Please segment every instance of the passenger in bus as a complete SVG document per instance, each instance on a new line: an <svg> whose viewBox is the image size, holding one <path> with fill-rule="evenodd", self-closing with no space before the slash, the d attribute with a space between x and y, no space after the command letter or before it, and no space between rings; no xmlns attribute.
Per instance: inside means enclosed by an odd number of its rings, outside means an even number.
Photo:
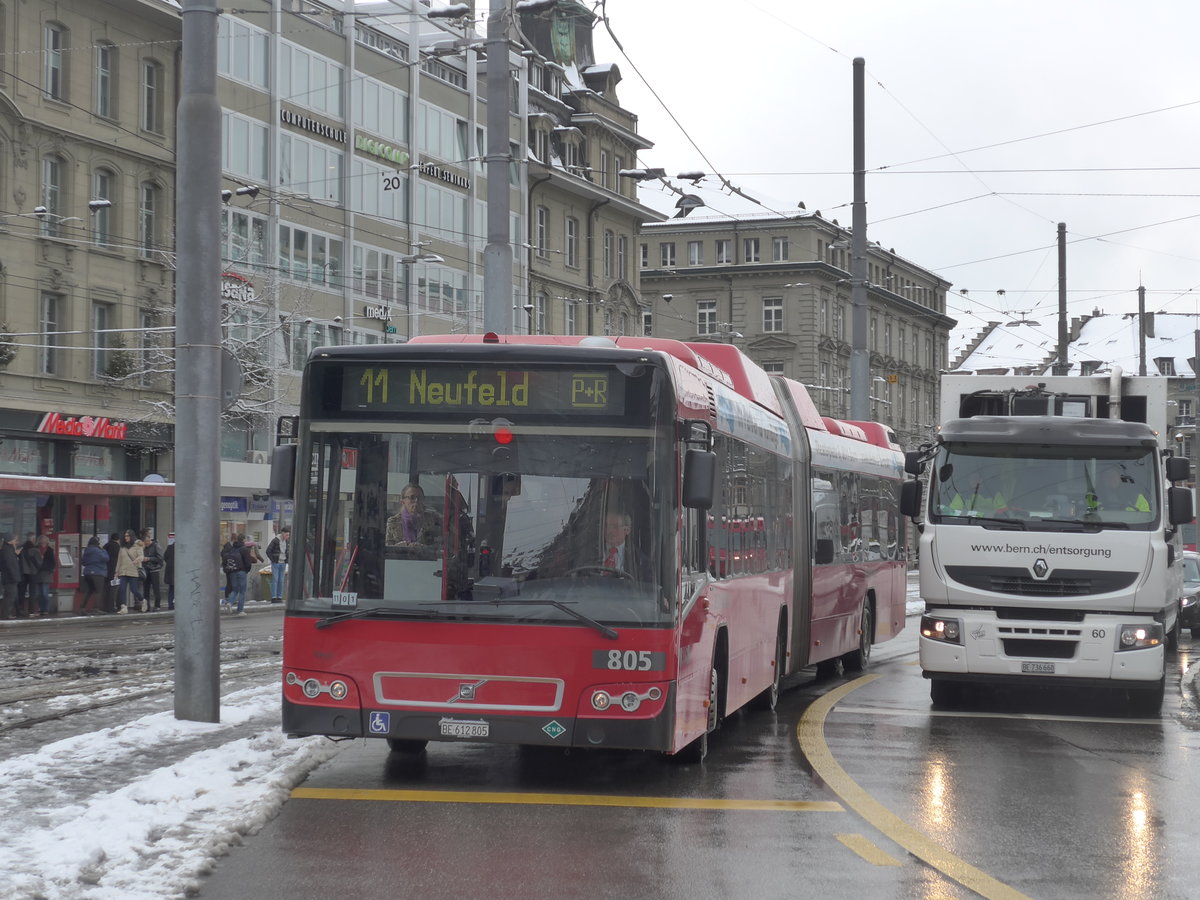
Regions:
<svg viewBox="0 0 1200 900"><path fill-rule="evenodd" d="M1150 506L1146 497L1139 489L1132 474L1128 472L1119 464L1114 463L1106 466L1101 470L1095 492L1088 495L1087 504L1089 510L1103 509L1142 512L1150 512Z"/></svg>
<svg viewBox="0 0 1200 900"><path fill-rule="evenodd" d="M426 508L423 489L414 482L405 485L401 492L401 510L387 520L385 536L385 546L427 546L437 544L441 536L441 516L433 510Z"/></svg>
<svg viewBox="0 0 1200 900"><path fill-rule="evenodd" d="M949 505L951 514L971 516L989 516L998 511L1008 508L1009 502L1003 490L983 471L976 473L968 478L965 487L960 485Z"/></svg>

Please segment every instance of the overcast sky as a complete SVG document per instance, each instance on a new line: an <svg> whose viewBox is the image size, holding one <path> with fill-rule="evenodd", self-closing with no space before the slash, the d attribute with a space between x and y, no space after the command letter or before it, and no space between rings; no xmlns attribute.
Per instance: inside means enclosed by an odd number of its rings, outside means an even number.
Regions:
<svg viewBox="0 0 1200 900"><path fill-rule="evenodd" d="M755 0L605 0L603 7L624 54L596 27L597 59L621 67L620 104L639 115L639 132L656 145L638 163L678 171L718 171L763 206L723 193L711 177L698 190L710 208L692 213L794 213L799 202L848 227L852 218L852 59L864 57L868 238L953 282L949 313L966 322L1036 317L1053 330L1058 306L1057 222L1067 223L1068 313L1136 311L1138 283L1146 284L1148 310L1200 313L1200 4L1151 0L1137 6L1105 0L855 0L843 3ZM673 213L676 196L656 189L642 195L647 204Z"/></svg>

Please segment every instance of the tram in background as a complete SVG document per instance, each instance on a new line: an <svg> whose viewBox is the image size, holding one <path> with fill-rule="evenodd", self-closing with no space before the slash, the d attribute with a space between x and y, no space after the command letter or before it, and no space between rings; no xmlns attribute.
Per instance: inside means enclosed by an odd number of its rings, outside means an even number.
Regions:
<svg viewBox="0 0 1200 900"><path fill-rule="evenodd" d="M417 338L404 345L317 348L306 363L299 420L287 423L296 440L274 450L271 493L296 500L283 652L283 727L287 734L385 738L394 751L420 752L430 740L655 750L698 761L723 718L748 704L774 709L783 676L811 664L865 668L873 643L895 636L904 626L906 556L898 502L904 460L882 425L823 420L800 383L767 375L732 345L639 338L466 335Z"/></svg>

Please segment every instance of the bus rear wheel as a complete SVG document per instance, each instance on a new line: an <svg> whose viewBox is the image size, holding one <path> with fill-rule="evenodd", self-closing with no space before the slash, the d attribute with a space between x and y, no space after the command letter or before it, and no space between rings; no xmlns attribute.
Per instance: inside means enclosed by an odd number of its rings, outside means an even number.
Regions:
<svg viewBox="0 0 1200 900"><path fill-rule="evenodd" d="M758 710L774 711L777 707L786 655L785 637L781 628L781 632L777 637L777 642L772 683L751 701L751 707Z"/></svg>
<svg viewBox="0 0 1200 900"><path fill-rule="evenodd" d="M860 616L859 643L857 648L842 657L844 669L851 672L861 672L866 670L869 665L874 636L874 615L869 598L864 598Z"/></svg>
<svg viewBox="0 0 1200 900"><path fill-rule="evenodd" d="M425 750L428 742L426 740L414 739L409 739L387 738L387 743L391 752L410 754L416 754Z"/></svg>

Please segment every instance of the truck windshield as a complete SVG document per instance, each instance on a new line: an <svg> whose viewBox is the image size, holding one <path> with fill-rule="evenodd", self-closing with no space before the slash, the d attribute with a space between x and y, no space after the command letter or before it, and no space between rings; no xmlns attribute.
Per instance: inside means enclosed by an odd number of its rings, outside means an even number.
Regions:
<svg viewBox="0 0 1200 900"><path fill-rule="evenodd" d="M672 449L652 427L608 425L480 428L473 425L315 422L310 440L311 475L298 503L297 522L303 524L302 592L291 601L292 611L331 615L359 610L361 616L545 622L623 626L670 623L673 606L667 600L673 579L662 576L663 536L676 533L666 520L674 494L664 489L664 476L673 469Z"/></svg>
<svg viewBox="0 0 1200 900"><path fill-rule="evenodd" d="M998 519L1022 521L1028 529L1061 528L1065 522L1087 527L1107 527L1149 530L1158 522L1160 502L1156 473L1157 454L1146 447L1104 447L1021 445L983 445L963 442L949 442L940 446L931 479L931 515L946 523L981 524Z"/></svg>

